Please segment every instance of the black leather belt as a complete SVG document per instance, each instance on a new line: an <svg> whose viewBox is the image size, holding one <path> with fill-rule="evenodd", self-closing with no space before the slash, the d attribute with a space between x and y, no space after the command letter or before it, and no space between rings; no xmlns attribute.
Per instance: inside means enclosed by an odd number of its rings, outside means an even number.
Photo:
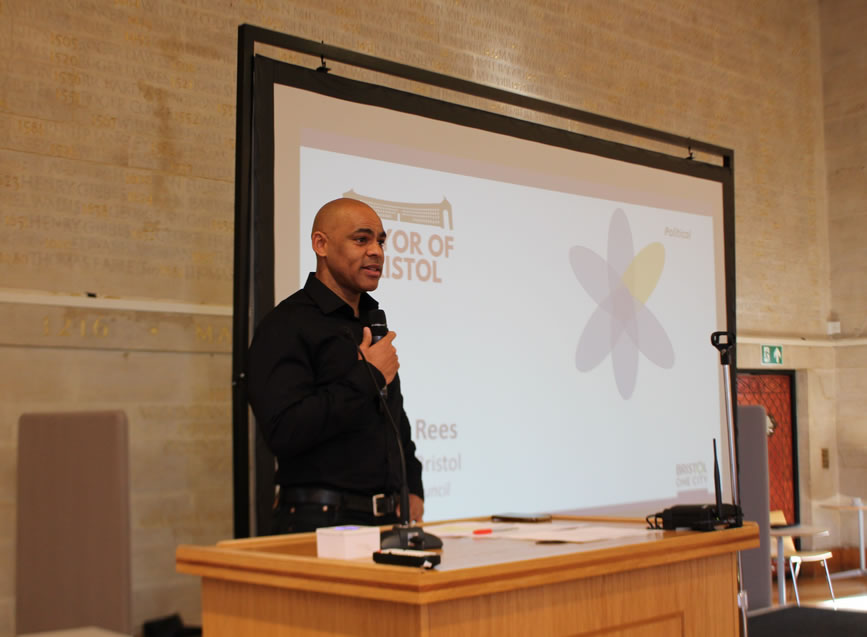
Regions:
<svg viewBox="0 0 867 637"><path fill-rule="evenodd" d="M281 486L279 500L281 504L316 504L334 506L349 510L368 513L378 517L396 513L399 500L399 494L378 494L367 496L344 491L324 488L296 487Z"/></svg>

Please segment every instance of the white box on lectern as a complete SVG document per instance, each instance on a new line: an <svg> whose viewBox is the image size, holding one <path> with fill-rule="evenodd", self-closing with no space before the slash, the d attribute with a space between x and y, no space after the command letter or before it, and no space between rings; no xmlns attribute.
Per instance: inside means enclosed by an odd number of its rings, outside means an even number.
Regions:
<svg viewBox="0 0 867 637"><path fill-rule="evenodd" d="M345 559L371 558L373 552L380 549L380 528L371 526L346 525L333 527L324 527L316 529L317 545L317 556L322 558Z"/></svg>

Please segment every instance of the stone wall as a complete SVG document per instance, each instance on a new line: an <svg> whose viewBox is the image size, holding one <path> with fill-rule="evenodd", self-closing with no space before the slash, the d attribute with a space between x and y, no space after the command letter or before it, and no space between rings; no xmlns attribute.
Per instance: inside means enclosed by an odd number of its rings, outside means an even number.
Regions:
<svg viewBox="0 0 867 637"><path fill-rule="evenodd" d="M246 22L734 148L735 165L738 328L744 336L810 338L821 353L795 357L805 390L798 407L803 439L833 446L833 468L801 485L804 498L854 495L863 481L864 439L855 425L867 357L851 348L840 359L856 358L837 371L837 349L825 347L827 321L836 311L847 335L858 335L866 294L848 258L865 259L855 239L862 224L848 202L863 189L864 154L850 150L850 131L864 143L863 82L842 82L846 61L860 54L863 79L863 3L808 0L735 0L725 5L709 0L378 0L367 2L331 0L0 0L0 379L0 636L14 634L15 479L17 418L30 410L124 408L131 426L134 621L138 630L145 619L180 611L189 624L199 620L198 580L174 574L173 549L180 542L209 543L231 535L230 326L237 26ZM829 167L849 170L825 182L826 146ZM846 119L860 102L860 117L852 126ZM833 37L838 30L853 34L844 42ZM746 345L742 362L754 355Z"/></svg>
<svg viewBox="0 0 867 637"><path fill-rule="evenodd" d="M867 413L867 258L867 250L862 239L867 227L867 81L867 41L862 35L867 26L867 5L857 0L821 0L820 5L824 108L832 302L832 318L839 322L844 346L837 348L837 432L840 493L844 498L859 497L867 499L867 428L863 422ZM842 539L847 546L857 545L857 526L853 525L854 513L845 513L843 519L846 530Z"/></svg>

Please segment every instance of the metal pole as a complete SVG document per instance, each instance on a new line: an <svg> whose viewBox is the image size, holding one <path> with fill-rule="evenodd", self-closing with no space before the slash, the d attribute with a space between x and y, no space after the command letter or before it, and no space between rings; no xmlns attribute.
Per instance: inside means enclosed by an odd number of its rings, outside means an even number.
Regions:
<svg viewBox="0 0 867 637"><path fill-rule="evenodd" d="M737 466L735 450L734 431L734 424L733 411L730 398L731 388L731 381L730 364L727 363L723 365L724 380L726 389L726 399L725 403L727 423L727 435L729 451L730 471L730 478L732 494L733 505L740 506L738 481L737 476Z"/></svg>
<svg viewBox="0 0 867 637"><path fill-rule="evenodd" d="M730 354L735 342L734 334L727 332L714 332L711 336L711 343L719 350L721 364L723 368L725 391L725 401L730 464L730 478L733 504L740 510L739 491L737 476L737 467L735 446L733 404L730 365L731 358ZM748 632L747 616L748 604L747 592L743 589L743 573L741 551L737 551L738 589L737 601L741 616L741 636L748 637Z"/></svg>

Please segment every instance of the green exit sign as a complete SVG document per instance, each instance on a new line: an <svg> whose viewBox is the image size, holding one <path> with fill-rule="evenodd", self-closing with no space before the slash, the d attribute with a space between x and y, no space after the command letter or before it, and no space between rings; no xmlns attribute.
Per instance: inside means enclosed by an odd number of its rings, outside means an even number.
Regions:
<svg viewBox="0 0 867 637"><path fill-rule="evenodd" d="M763 365L783 365L783 349L781 345L761 345L761 356Z"/></svg>

